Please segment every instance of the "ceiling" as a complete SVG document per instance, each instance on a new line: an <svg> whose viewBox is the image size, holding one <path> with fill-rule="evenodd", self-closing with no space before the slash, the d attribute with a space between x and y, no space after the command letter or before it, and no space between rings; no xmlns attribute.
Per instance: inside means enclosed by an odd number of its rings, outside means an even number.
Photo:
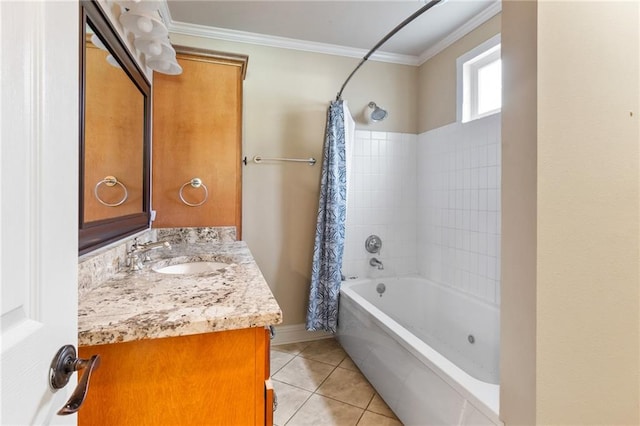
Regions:
<svg viewBox="0 0 640 426"><path fill-rule="evenodd" d="M236 36L248 33L255 42L257 34L267 37L285 38L299 41L324 44L347 48L369 50L397 25L425 4L420 0L364 1L291 1L251 1L239 0L215 1L167 0L170 29L190 27L198 27L200 31L213 30L219 35L221 30L230 30ZM381 47L380 52L419 57L461 27L478 25L499 11L499 0L447 0L429 10L403 29ZM490 9L496 12L487 13Z"/></svg>

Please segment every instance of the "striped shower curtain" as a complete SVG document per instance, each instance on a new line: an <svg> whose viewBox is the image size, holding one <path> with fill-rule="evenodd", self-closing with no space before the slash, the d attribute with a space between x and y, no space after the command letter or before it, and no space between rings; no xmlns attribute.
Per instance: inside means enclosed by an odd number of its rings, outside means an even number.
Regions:
<svg viewBox="0 0 640 426"><path fill-rule="evenodd" d="M338 315L338 301L341 279L341 271L345 237L345 227L347 204L347 156L354 126L353 120L344 101L340 100L331 102L327 115L327 122L322 165L320 195L311 276L311 282L306 324L306 329L311 331L322 330L332 332L336 331Z"/></svg>

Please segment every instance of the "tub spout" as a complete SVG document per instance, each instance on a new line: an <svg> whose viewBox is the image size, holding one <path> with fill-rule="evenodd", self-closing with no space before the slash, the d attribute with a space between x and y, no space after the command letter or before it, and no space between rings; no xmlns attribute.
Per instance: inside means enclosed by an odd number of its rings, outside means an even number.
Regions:
<svg viewBox="0 0 640 426"><path fill-rule="evenodd" d="M371 257L369 264L371 265L369 266L377 267L378 270L383 270L384 268L383 263L379 260L377 258L373 257L372 259Z"/></svg>

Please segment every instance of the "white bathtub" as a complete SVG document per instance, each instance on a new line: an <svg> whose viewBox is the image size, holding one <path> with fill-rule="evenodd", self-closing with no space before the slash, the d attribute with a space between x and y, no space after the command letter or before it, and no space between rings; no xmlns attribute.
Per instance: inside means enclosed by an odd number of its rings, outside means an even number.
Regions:
<svg viewBox="0 0 640 426"><path fill-rule="evenodd" d="M344 281L341 286L338 330L337 337L346 351L382 397L405 425L490 425L501 424L498 417L499 407L499 308L418 277L403 277L368 280ZM382 294L378 293L376 287L382 283L386 288Z"/></svg>

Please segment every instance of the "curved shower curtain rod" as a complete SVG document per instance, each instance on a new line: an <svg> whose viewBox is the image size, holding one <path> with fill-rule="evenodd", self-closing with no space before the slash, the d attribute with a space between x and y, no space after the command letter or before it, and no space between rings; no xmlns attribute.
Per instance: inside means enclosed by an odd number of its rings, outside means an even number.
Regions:
<svg viewBox="0 0 640 426"><path fill-rule="evenodd" d="M362 65L368 60L371 55L400 30L419 16L434 6L446 0L431 0L426 4L398 25L384 37L365 55L361 61L346 79L336 97L336 101L340 100L343 91L350 80Z"/></svg>

